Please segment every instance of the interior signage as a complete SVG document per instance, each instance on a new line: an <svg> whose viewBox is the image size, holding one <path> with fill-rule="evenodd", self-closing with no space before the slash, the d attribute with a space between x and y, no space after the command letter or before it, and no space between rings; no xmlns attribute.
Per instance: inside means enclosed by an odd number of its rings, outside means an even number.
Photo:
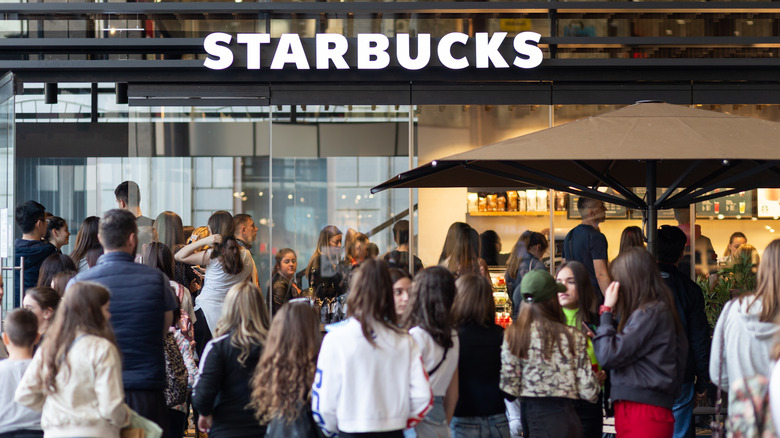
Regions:
<svg viewBox="0 0 780 438"><path fill-rule="evenodd" d="M543 59L543 52L538 46L541 35L534 32L521 32L509 40L506 32L476 33L474 37L458 32L449 33L439 38L433 39L430 34L419 34L413 38L408 34L400 33L391 38L383 34L372 33L358 34L356 38L348 38L340 34L328 33L316 34L314 38L302 38L297 34L283 34L277 39L266 33L240 33L235 36L217 31L208 35L204 41L204 48L208 55L203 66L213 70L223 70L240 64L249 70L271 69L324 70L380 70L393 67L408 70L420 70L429 67L442 67L452 70L471 68L484 69L494 68L503 69L512 68L531 69L539 66Z"/></svg>

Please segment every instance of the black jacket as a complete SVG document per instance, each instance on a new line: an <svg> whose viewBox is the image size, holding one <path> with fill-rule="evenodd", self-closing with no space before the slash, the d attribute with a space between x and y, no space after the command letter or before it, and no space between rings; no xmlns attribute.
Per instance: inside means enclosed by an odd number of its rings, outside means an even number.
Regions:
<svg viewBox="0 0 780 438"><path fill-rule="evenodd" d="M671 409L681 389L688 346L684 331L676 332L673 315L665 303L654 302L635 311L627 320L622 333L618 333L613 323L613 312L602 313L600 324L592 341L596 356L601 366L609 371L611 380L610 398L613 402L621 400L638 402Z"/></svg>
<svg viewBox="0 0 780 438"><path fill-rule="evenodd" d="M677 310L689 342L684 378L685 384L696 381L695 388L696 392L700 393L706 390L709 379L710 329L704 309L704 300L701 288L694 282L680 271L675 265L659 263L660 272L667 285L673 293Z"/></svg>
<svg viewBox="0 0 780 438"><path fill-rule="evenodd" d="M49 242L30 240L16 239L14 245L15 266L20 266L21 262L21 257L24 257L24 288L25 290L36 286L38 280L40 267L44 260L49 256L57 252L56 247ZM14 270L14 284L16 285L14 295L14 307L21 307L21 298L18 293L19 277L19 271Z"/></svg>
<svg viewBox="0 0 780 438"><path fill-rule="evenodd" d="M193 389L192 403L201 415L213 415L213 424L208 436L215 438L263 437L267 427L258 423L252 409L246 407L250 401L251 379L262 352L262 345L253 347L243 367L238 361L240 349L230 344L230 333L211 340L205 348L201 359L200 370Z"/></svg>

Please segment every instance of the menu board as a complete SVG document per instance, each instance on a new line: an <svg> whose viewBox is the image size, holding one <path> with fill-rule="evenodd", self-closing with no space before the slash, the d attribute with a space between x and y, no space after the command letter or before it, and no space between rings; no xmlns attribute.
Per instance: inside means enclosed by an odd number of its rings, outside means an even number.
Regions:
<svg viewBox="0 0 780 438"><path fill-rule="evenodd" d="M757 189L757 217L780 217L780 189Z"/></svg>
<svg viewBox="0 0 780 438"><path fill-rule="evenodd" d="M626 207L609 203L605 203L606 212L605 215L607 219L626 219L628 216L628 210ZM567 218L572 219L580 219L581 216L577 208L577 203L580 196L569 194L568 197L568 203ZM620 196L610 188L605 193L615 196Z"/></svg>
<svg viewBox="0 0 780 438"><path fill-rule="evenodd" d="M666 209L662 210L657 210L657 219L674 219L674 209ZM645 200L645 196L647 191L646 187L638 187L633 189L634 193L641 198ZM632 218L638 219L642 219L642 211L632 209L631 212ZM660 198L666 191L666 188L656 188L656 199ZM679 192L682 189L676 189L675 193Z"/></svg>
<svg viewBox="0 0 780 438"><path fill-rule="evenodd" d="M717 217L732 218L751 217L753 213L753 191L744 191L733 194L697 203L696 213L697 217ZM716 193L720 190L724 191L729 189L717 189L713 192Z"/></svg>

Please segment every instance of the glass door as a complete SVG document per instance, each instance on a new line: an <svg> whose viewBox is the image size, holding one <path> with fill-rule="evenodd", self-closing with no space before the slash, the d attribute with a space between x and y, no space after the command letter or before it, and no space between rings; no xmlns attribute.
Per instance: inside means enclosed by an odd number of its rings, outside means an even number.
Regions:
<svg viewBox="0 0 780 438"><path fill-rule="evenodd" d="M0 301L0 312L4 321L6 309L16 307L14 298L18 293L18 289L13 281L13 233L14 227L13 216L15 202L14 198L15 182L15 139L14 74L10 72L0 78L0 269L0 276L3 280L5 293Z"/></svg>

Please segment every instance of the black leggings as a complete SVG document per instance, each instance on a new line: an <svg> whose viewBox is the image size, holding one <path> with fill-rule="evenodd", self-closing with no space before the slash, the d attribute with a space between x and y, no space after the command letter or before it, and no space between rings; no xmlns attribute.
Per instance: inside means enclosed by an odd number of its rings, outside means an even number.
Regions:
<svg viewBox="0 0 780 438"><path fill-rule="evenodd" d="M206 345L212 338L212 334L207 322L205 315L201 309L195 310L196 321L193 328L194 330L193 336L196 343L195 346L199 361L202 356L203 351Z"/></svg>

